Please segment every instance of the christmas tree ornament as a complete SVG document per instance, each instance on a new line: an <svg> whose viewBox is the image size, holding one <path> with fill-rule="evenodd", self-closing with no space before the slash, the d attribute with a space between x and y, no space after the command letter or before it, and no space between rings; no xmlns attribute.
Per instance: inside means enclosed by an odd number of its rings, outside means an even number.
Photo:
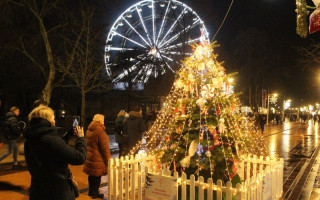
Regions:
<svg viewBox="0 0 320 200"><path fill-rule="evenodd" d="M213 78L212 81L213 87L217 89L221 89L223 86L223 80L220 76L219 78Z"/></svg>
<svg viewBox="0 0 320 200"><path fill-rule="evenodd" d="M196 152L198 147L198 142L197 144L196 140L193 140L190 145L189 148L188 153L186 157L180 161L181 166L185 168L188 168L190 165L190 160L192 156L194 156Z"/></svg>
<svg viewBox="0 0 320 200"><path fill-rule="evenodd" d="M224 133L225 131L225 122L224 118L222 118L219 120L219 124L218 128L219 126L219 131L220 133Z"/></svg>
<svg viewBox="0 0 320 200"><path fill-rule="evenodd" d="M214 91L214 87L210 84L208 84L204 85L201 89L201 96L204 98L210 98L214 97L215 93Z"/></svg>
<svg viewBox="0 0 320 200"><path fill-rule="evenodd" d="M208 157L211 157L212 156L211 151L206 151L205 155Z"/></svg>
<svg viewBox="0 0 320 200"><path fill-rule="evenodd" d="M318 6L316 10L312 12L311 16L310 14L309 33L311 34L320 30L320 10L319 3L317 2L315 2L319 4L316 4Z"/></svg>
<svg viewBox="0 0 320 200"><path fill-rule="evenodd" d="M204 115L207 115L208 113L208 108L209 107L205 106L201 109L201 113Z"/></svg>
<svg viewBox="0 0 320 200"><path fill-rule="evenodd" d="M217 106L216 115L220 115L220 111L221 113L220 109L220 105L218 104Z"/></svg>
<svg viewBox="0 0 320 200"><path fill-rule="evenodd" d="M203 108L205 105L206 104L206 100L203 98L201 98L197 100L196 103L200 108Z"/></svg>
<svg viewBox="0 0 320 200"><path fill-rule="evenodd" d="M320 0L312 0L315 6L318 7L320 6Z"/></svg>
<svg viewBox="0 0 320 200"><path fill-rule="evenodd" d="M219 137L214 137L214 144L212 145L216 146L220 145Z"/></svg>
<svg viewBox="0 0 320 200"><path fill-rule="evenodd" d="M188 154L190 157L194 156L197 150L198 144L196 141L197 140L193 140L190 145L189 147Z"/></svg>
<svg viewBox="0 0 320 200"><path fill-rule="evenodd" d="M192 82L188 82L188 83L184 85L184 91L188 93L193 93L194 91L193 83Z"/></svg>
<svg viewBox="0 0 320 200"><path fill-rule="evenodd" d="M186 114L185 110L186 106L183 104L181 104L180 107L181 114L184 115Z"/></svg>
<svg viewBox="0 0 320 200"><path fill-rule="evenodd" d="M179 112L179 108L177 108L179 107L175 108L174 113L175 111L175 115L176 117L180 116Z"/></svg>

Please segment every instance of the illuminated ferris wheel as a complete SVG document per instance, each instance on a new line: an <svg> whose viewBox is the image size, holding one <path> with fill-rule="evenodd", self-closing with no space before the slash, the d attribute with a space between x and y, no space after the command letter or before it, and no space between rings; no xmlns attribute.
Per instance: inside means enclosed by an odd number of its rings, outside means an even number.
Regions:
<svg viewBox="0 0 320 200"><path fill-rule="evenodd" d="M175 0L143 0L131 6L122 13L114 23L107 37L105 49L105 61L107 73L112 82L119 82L128 80L129 76L132 82L147 82L150 77L156 77L164 74L168 71L174 72L179 69L179 61L185 57L191 55L192 49L190 44L203 40L209 42L208 33L203 23L198 14L185 4ZM130 58L130 62L129 66L118 66L114 61L118 59L119 55L124 54L130 55L130 53L135 56Z"/></svg>

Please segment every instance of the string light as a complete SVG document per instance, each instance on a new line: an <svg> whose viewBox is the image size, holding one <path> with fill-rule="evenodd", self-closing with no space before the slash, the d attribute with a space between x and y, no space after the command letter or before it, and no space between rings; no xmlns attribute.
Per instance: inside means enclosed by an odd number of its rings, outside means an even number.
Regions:
<svg viewBox="0 0 320 200"><path fill-rule="evenodd" d="M212 155L213 149L220 147L219 151L224 158L225 166L225 173L231 181L230 173L234 174L238 172L230 170L229 166L236 165L236 161L243 161L244 157L242 155L254 154L263 156L268 155L268 151L262 137L254 123L242 114L235 111L240 102L236 94L229 88L234 83L229 81L232 75L226 75L223 66L223 62L217 62L217 55L213 53L213 48L219 45L213 43L212 45L206 44L194 45L194 51L193 55L184 60L182 68L179 71L173 86L154 124L149 131L145 134L147 142L145 146L145 151L150 155L155 155L156 162L160 165L164 158L167 158L165 163L168 167L172 167L172 163L182 166L180 162L183 155L188 156L188 147L191 142L190 138L193 138L198 133L198 147L202 146L207 149L205 153L200 152L195 159L197 168L193 173L199 176L202 169L209 165L211 178L214 172L214 159ZM205 96L200 92L205 85L212 85L214 89L214 96ZM217 144L209 136L209 127L214 125L218 128L218 132L212 137L218 137ZM129 151L129 155L133 155L143 145L141 140ZM205 99L205 105L199 106L196 102L201 98ZM205 110L204 106L215 109L215 114ZM179 134L176 138L172 138L173 133ZM209 188L209 185L204 184L202 188ZM253 174L253 166L249 174ZM183 148L179 147L181 145L185 146ZM202 161L206 159L210 162Z"/></svg>

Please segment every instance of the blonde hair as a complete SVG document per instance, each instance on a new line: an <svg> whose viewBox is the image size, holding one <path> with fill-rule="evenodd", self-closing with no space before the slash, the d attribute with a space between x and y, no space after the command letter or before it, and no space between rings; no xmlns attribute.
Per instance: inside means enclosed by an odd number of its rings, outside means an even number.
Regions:
<svg viewBox="0 0 320 200"><path fill-rule="evenodd" d="M104 119L104 115L100 114L96 114L96 116L95 114L92 121L97 121L95 122L103 123Z"/></svg>
<svg viewBox="0 0 320 200"><path fill-rule="evenodd" d="M10 108L10 111L13 112L17 110L19 110L19 108L14 106Z"/></svg>
<svg viewBox="0 0 320 200"><path fill-rule="evenodd" d="M48 120L51 124L52 119L54 116L54 111L49 107L42 105L41 105L37 107L32 110L28 116L28 120L31 121L31 119L36 118L42 118Z"/></svg>

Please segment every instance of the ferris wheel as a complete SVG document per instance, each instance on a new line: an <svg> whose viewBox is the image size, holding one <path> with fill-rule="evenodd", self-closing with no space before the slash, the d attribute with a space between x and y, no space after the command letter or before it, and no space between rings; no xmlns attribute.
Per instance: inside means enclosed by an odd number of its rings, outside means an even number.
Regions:
<svg viewBox="0 0 320 200"><path fill-rule="evenodd" d="M175 0L143 0L133 5L127 9L117 18L109 32L106 40L105 51L105 57L106 71L110 79L115 82L127 81L129 77L132 82L142 82L146 83L150 77L156 77L164 74L168 71L174 72L180 68L179 61L186 56L190 56L192 52L192 48L190 44L201 41L205 41L209 42L209 35L205 27L203 22L195 11L185 4ZM120 55L125 55L130 60L125 64L115 64L115 60L119 60Z"/></svg>

